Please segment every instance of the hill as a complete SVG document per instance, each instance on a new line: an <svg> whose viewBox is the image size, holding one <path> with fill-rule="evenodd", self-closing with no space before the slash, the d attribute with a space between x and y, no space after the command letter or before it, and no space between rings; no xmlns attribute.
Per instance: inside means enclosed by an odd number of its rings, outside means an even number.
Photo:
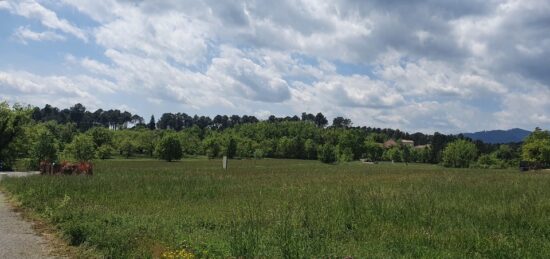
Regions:
<svg viewBox="0 0 550 259"><path fill-rule="evenodd" d="M515 128L516 129L504 130L500 130L484 131L473 133L464 133L463 135L470 138L474 140L480 140L486 143L497 144L505 143L522 142L524 138L528 136L531 132L523 129Z"/></svg>

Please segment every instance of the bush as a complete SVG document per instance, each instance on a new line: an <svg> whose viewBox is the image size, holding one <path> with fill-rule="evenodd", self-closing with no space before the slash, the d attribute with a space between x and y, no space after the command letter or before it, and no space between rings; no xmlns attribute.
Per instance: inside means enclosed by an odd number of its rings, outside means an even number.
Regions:
<svg viewBox="0 0 550 259"><path fill-rule="evenodd" d="M474 143L464 140L460 139L450 143L444 150L442 156L442 162L445 167L468 168L472 162L476 159L478 151Z"/></svg>
<svg viewBox="0 0 550 259"><path fill-rule="evenodd" d="M478 168L489 169L503 169L508 167L507 163L504 161L500 159L498 159L495 153L491 154L484 154L479 157L477 161L472 167Z"/></svg>
<svg viewBox="0 0 550 259"><path fill-rule="evenodd" d="M336 162L336 151L334 146L329 144L325 144L321 146L320 147L318 151L318 157L321 162L326 163L332 163Z"/></svg>
<svg viewBox="0 0 550 259"><path fill-rule="evenodd" d="M157 156L161 159L165 160L169 162L181 159L183 156L181 145L177 137L173 134L167 134L161 139L157 145L156 150Z"/></svg>
<svg viewBox="0 0 550 259"><path fill-rule="evenodd" d="M110 145L103 145L98 148L96 152L96 156L100 159L108 159L112 157L112 154L114 150Z"/></svg>

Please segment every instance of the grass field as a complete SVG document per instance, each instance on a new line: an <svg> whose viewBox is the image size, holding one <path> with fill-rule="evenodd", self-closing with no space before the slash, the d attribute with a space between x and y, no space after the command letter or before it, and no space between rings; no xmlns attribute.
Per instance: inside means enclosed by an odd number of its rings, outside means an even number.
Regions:
<svg viewBox="0 0 550 259"><path fill-rule="evenodd" d="M201 257L336 257L351 256L361 258L416 257L475 257L510 258L547 257L550 253L550 173L521 173L514 170L445 169L434 165L396 164L367 165L354 163L330 166L314 161L286 160L230 160L230 170L223 171L219 160L197 160L170 163L148 160L125 160L98 161L94 177L35 176L23 179L4 179L0 186L15 196L21 203L43 217L65 234L71 244L92 247L102 254L114 258L157 257L163 252L185 249Z"/></svg>

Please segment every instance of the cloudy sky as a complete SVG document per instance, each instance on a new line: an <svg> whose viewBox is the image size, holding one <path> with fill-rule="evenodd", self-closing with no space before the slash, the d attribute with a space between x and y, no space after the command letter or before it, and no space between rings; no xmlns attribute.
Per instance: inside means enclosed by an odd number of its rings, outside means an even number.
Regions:
<svg viewBox="0 0 550 259"><path fill-rule="evenodd" d="M453 133L494 129L550 127L550 0L404 0L398 1L368 0L281 0L277 1L163 0L138 1L122 0L0 0L0 99L42 106L47 103L65 108L79 101L89 108L118 108L137 113L146 118L166 112L185 112L189 114L250 114L263 118L271 114L281 116L320 111L329 117L342 116L351 118L355 125L398 128L408 131Z"/></svg>

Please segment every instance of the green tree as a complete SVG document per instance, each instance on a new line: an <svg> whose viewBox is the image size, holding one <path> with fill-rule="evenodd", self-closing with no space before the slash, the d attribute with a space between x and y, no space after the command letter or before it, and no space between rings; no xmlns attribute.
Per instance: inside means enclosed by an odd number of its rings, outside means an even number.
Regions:
<svg viewBox="0 0 550 259"><path fill-rule="evenodd" d="M156 146L158 139L157 133L156 131L146 130L142 130L138 131L137 136L135 140L136 144L136 148L140 150L144 153L151 157L153 157Z"/></svg>
<svg viewBox="0 0 550 259"><path fill-rule="evenodd" d="M382 143L386 140L387 136L383 134L379 133L370 133L370 134L366 136L366 140L371 142L378 143Z"/></svg>
<svg viewBox="0 0 550 259"><path fill-rule="evenodd" d="M147 126L149 130L155 130L156 128L156 124L155 120L154 115L152 115L150 121Z"/></svg>
<svg viewBox="0 0 550 259"><path fill-rule="evenodd" d="M206 137L203 141L203 145L205 152L206 155L210 158L212 158L219 157L221 150L220 139L219 134L213 134Z"/></svg>
<svg viewBox="0 0 550 259"><path fill-rule="evenodd" d="M381 160L384 150L381 144L371 141L367 140L364 144L364 148L366 157L367 158L372 161L377 161Z"/></svg>
<svg viewBox="0 0 550 259"><path fill-rule="evenodd" d="M336 162L337 159L336 154L336 148L332 145L327 143L327 144L322 145L319 147L318 154L318 158L321 162L326 163L332 163Z"/></svg>
<svg viewBox="0 0 550 259"><path fill-rule="evenodd" d="M341 117L337 117L333 119L333 122L332 127L339 128L348 128L352 126L352 124L351 120L346 118Z"/></svg>
<svg viewBox="0 0 550 259"><path fill-rule="evenodd" d="M516 158L516 155L513 149L508 145L500 145L498 149L495 152L496 159L497 158L501 160L508 161L514 159L515 156Z"/></svg>
<svg viewBox="0 0 550 259"><path fill-rule="evenodd" d="M15 106L11 109L5 101L0 104L0 164L4 169L11 168L16 158L17 153L13 144L16 139L24 134L23 126L29 121L32 109Z"/></svg>
<svg viewBox="0 0 550 259"><path fill-rule="evenodd" d="M182 130L182 131L178 133L179 138L182 146L183 151L185 154L194 155L200 154L202 151L202 142L200 138L200 129L196 126L194 126L194 127Z"/></svg>
<svg viewBox="0 0 550 259"><path fill-rule="evenodd" d="M128 159L129 158L134 154L136 147L135 142L129 139L130 138L125 138L119 145L119 149L121 154L126 158Z"/></svg>
<svg viewBox="0 0 550 259"><path fill-rule="evenodd" d="M64 155L72 159L79 161L87 161L92 160L95 156L96 147L91 136L84 134L79 134L73 138L72 142L65 146Z"/></svg>
<svg viewBox="0 0 550 259"><path fill-rule="evenodd" d="M358 159L364 152L364 148L363 144L364 138L361 137L361 133L359 131L349 130L338 130L339 134L338 139L338 145L339 153L341 156L343 151L351 151L351 160Z"/></svg>
<svg viewBox="0 0 550 259"><path fill-rule="evenodd" d="M453 142L449 143L443 151L442 156L442 161L444 166L449 167L461 168L465 168L469 167L471 163L475 161L477 157L478 151L474 143L462 139L460 139Z"/></svg>
<svg viewBox="0 0 550 259"><path fill-rule="evenodd" d="M225 147L225 155L230 159L234 158L235 155L237 150L237 143L233 137L229 137L229 138Z"/></svg>
<svg viewBox="0 0 550 259"><path fill-rule="evenodd" d="M159 158L170 162L174 160L178 160L182 158L183 154L180 142L175 134L168 134L163 136L157 145L156 150L157 155Z"/></svg>
<svg viewBox="0 0 550 259"><path fill-rule="evenodd" d="M96 147L99 147L105 144L109 144L110 145L112 144L113 136L112 131L106 128L102 127L94 127L87 131L86 133L92 137L94 143L95 143Z"/></svg>
<svg viewBox="0 0 550 259"><path fill-rule="evenodd" d="M354 156L353 152L351 148L347 147L348 148L338 148L338 161L341 162L348 162L353 161L354 157Z"/></svg>
<svg viewBox="0 0 550 259"><path fill-rule="evenodd" d="M325 116L321 113L318 113L315 117L315 123L317 127L321 128L325 127L328 123L328 121Z"/></svg>
<svg viewBox="0 0 550 259"><path fill-rule="evenodd" d="M243 158L253 157L256 149L257 145L254 141L248 138L240 138L237 143L237 156Z"/></svg>
<svg viewBox="0 0 550 259"><path fill-rule="evenodd" d="M542 130L538 128L533 132L526 138L522 147L522 159L528 161L546 164L550 164L550 132Z"/></svg>
<svg viewBox="0 0 550 259"><path fill-rule="evenodd" d="M406 163L407 164L411 162L412 158L412 154L411 147L410 147L406 145L402 147L401 153L401 157L402 161Z"/></svg>
<svg viewBox="0 0 550 259"><path fill-rule="evenodd" d="M315 142L311 139L307 139L304 143L304 146L305 158L312 160L316 159L317 157L317 146Z"/></svg>
<svg viewBox="0 0 550 259"><path fill-rule="evenodd" d="M48 161L52 162L57 160L57 151L58 153L57 145L57 141L53 135L49 131L44 129L39 131L37 141L33 145L31 149L31 159L34 166L38 166L41 161Z"/></svg>
<svg viewBox="0 0 550 259"><path fill-rule="evenodd" d="M96 149L96 157L103 160L106 159L108 159L112 157L112 154L114 150L111 145L103 145Z"/></svg>
<svg viewBox="0 0 550 259"><path fill-rule="evenodd" d="M385 151L387 159L393 162L401 162L402 157L402 153L400 149L396 147L394 147Z"/></svg>
<svg viewBox="0 0 550 259"><path fill-rule="evenodd" d="M281 158L294 158L294 146L295 144L292 139L286 136L285 136L281 138L280 138L277 144L277 156Z"/></svg>
<svg viewBox="0 0 550 259"><path fill-rule="evenodd" d="M261 149L256 149L254 152L254 158L257 159L262 159L264 156L264 151Z"/></svg>

